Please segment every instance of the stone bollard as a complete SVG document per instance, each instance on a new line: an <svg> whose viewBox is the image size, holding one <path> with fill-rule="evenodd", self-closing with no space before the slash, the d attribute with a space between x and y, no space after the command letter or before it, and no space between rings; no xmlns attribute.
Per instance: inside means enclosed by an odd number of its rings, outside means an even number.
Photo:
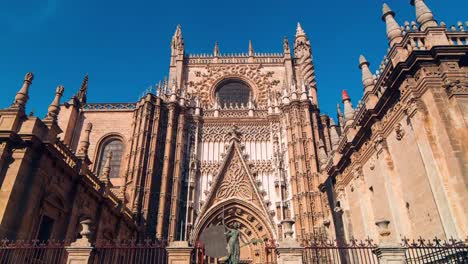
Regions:
<svg viewBox="0 0 468 264"><path fill-rule="evenodd" d="M191 263L191 254L194 248L189 246L187 241L172 241L166 249L168 254L168 264L184 264Z"/></svg>
<svg viewBox="0 0 468 264"><path fill-rule="evenodd" d="M391 232L388 228L390 221L386 220L381 220L376 222L377 227L378 226L380 238L380 242L378 247L375 251L375 253L379 259L379 263L384 264L406 264L406 249L398 243L391 240L390 237Z"/></svg>
<svg viewBox="0 0 468 264"><path fill-rule="evenodd" d="M278 264L302 264L303 262L302 258L303 256L304 247L301 247L299 243L293 238L293 231L292 226L293 228L294 220L288 219L281 222L283 228L285 237L279 244L277 251L279 255Z"/></svg>
<svg viewBox="0 0 468 264"><path fill-rule="evenodd" d="M82 226L82 230L79 235L83 236L74 242L68 247L65 248L68 254L67 260L66 264L88 264L93 250L93 247L90 241L90 236L92 235L92 231L90 229L92 222L89 218L80 222Z"/></svg>

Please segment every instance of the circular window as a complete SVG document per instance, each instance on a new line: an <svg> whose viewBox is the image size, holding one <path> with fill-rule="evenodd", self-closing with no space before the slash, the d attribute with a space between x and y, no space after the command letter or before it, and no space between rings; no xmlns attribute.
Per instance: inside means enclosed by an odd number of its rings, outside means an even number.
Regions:
<svg viewBox="0 0 468 264"><path fill-rule="evenodd" d="M228 80L221 83L216 90L216 96L218 100L221 105L237 104L240 105L242 104L247 105L249 101L250 94L250 90L249 86L245 83L241 81L237 80Z"/></svg>

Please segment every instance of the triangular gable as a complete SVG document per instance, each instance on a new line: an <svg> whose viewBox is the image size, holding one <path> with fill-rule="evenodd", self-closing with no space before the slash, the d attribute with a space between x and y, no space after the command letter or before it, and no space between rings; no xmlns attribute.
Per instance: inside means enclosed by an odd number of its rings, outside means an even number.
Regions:
<svg viewBox="0 0 468 264"><path fill-rule="evenodd" d="M199 219L214 205L227 200L235 198L250 202L263 212L263 214L270 219L270 224L274 221L268 213L268 209L255 180L251 173L242 153L240 143L236 140L232 140L227 150L222 164L217 174L214 178L208 195L199 215Z"/></svg>

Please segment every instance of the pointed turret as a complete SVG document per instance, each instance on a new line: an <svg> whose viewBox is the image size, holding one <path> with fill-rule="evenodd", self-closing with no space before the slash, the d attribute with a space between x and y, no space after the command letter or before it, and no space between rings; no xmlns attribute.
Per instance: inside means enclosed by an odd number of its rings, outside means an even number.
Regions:
<svg viewBox="0 0 468 264"><path fill-rule="evenodd" d="M417 21L420 25L420 29L423 31L427 29L429 27L438 27L437 22L434 18L434 16L432 12L425 3L424 0L412 0L410 1L411 5L415 6L416 12L416 17Z"/></svg>
<svg viewBox="0 0 468 264"><path fill-rule="evenodd" d="M395 14L385 2L383 5L382 11L383 11L382 19L386 24L386 29L387 37L389 41L389 45L392 46L396 43L398 43L402 41L402 32L400 27L394 18Z"/></svg>
<svg viewBox="0 0 468 264"><path fill-rule="evenodd" d="M219 44L216 40L213 53L214 57L218 57L219 55Z"/></svg>
<svg viewBox="0 0 468 264"><path fill-rule="evenodd" d="M87 100L88 79L88 74L86 74L83 79L82 83L79 90L75 96L75 97L81 105L82 105L86 104Z"/></svg>
<svg viewBox="0 0 468 264"><path fill-rule="evenodd" d="M46 117L45 120L49 120L54 122L55 123L57 121L58 115L60 111L60 100L63 95L64 89L65 88L61 85L59 85L56 89L55 96L52 102L49 106L48 108L48 112Z"/></svg>
<svg viewBox="0 0 468 264"><path fill-rule="evenodd" d="M344 106L344 117L346 122L346 126L351 120L351 123L354 115L354 110L351 103L351 99L349 95L346 90L343 90L342 93L342 99Z"/></svg>
<svg viewBox="0 0 468 264"><path fill-rule="evenodd" d="M32 83L34 76L32 72L29 72L25 75L23 84L19 91L17 93L15 97L15 99L12 105L10 106L13 108L19 108L24 110L27 102L29 98L29 88Z"/></svg>
<svg viewBox="0 0 468 264"><path fill-rule="evenodd" d="M363 55L360 55L359 60L359 68L361 69L362 73L362 81L365 91L372 91L374 85L373 76L369 68L370 63L369 63Z"/></svg>
<svg viewBox="0 0 468 264"><path fill-rule="evenodd" d="M248 55L249 57L253 57L254 56L254 52L253 45L251 40L249 40Z"/></svg>

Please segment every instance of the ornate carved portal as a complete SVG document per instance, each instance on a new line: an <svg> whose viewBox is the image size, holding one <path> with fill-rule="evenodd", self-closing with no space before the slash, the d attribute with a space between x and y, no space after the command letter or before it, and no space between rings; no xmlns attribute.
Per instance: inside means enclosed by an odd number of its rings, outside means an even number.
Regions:
<svg viewBox="0 0 468 264"><path fill-rule="evenodd" d="M227 148L227 153L207 197L207 201L201 209L200 214L196 222L191 238L193 240L198 240L203 231L210 226L223 224L223 219L226 226L231 227L237 222L240 226L241 263L266 263L266 257L264 247L264 241L272 240L274 237L274 226L273 221L267 212L267 208L261 194L256 181L252 175L241 151L242 146L240 145L237 137L233 137L230 144Z"/></svg>

